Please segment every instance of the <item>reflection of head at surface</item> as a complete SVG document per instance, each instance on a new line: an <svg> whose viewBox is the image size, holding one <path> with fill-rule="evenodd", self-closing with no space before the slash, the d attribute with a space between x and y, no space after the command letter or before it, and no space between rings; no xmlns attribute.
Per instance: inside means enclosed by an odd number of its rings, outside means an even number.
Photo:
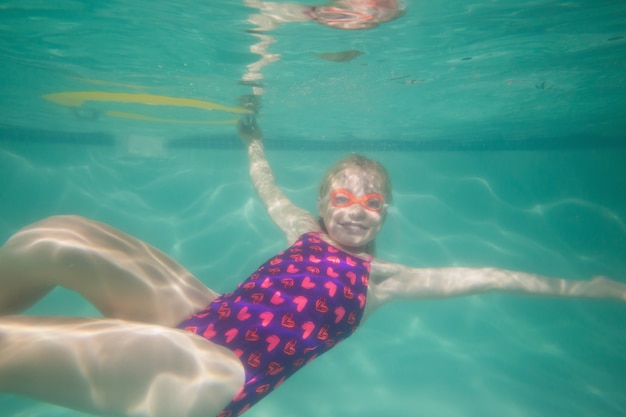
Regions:
<svg viewBox="0 0 626 417"><path fill-rule="evenodd" d="M398 1L394 0L377 0L367 1L339 0L324 6L314 6L309 13L314 20L321 24L334 28L348 30L368 29L376 26L381 23L396 19L404 13L404 9Z"/></svg>
<svg viewBox="0 0 626 417"><path fill-rule="evenodd" d="M313 20L320 24L338 29L349 30L367 29L395 19L404 14L404 6L402 2L397 0L336 0L323 5L313 6L291 3L266 2L258 0L243 0L247 6L257 9L260 13L251 15L248 21L256 27L251 32L266 31L276 29L281 23L292 22L301 22Z"/></svg>
<svg viewBox="0 0 626 417"><path fill-rule="evenodd" d="M252 86L255 95L261 95L265 92L260 82L263 77L261 70L267 65L280 60L280 54L269 52L269 46L277 40L265 32L279 28L282 23L314 21L322 25L337 29L348 30L368 29L375 27L379 24L393 20L404 14L404 8L400 0L336 0L324 5L315 6L292 3L267 2L260 0L244 0L245 5L258 11L248 16L248 22L254 27L246 30L259 40L249 47L253 54L260 55L260 59L246 66L248 70L242 77L242 81Z"/></svg>

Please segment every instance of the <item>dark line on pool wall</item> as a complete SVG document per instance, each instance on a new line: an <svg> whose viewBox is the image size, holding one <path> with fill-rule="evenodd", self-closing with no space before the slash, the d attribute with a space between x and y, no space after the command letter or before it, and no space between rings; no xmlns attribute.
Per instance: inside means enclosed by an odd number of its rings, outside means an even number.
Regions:
<svg viewBox="0 0 626 417"><path fill-rule="evenodd" d="M15 127L0 127L0 142L17 142L71 144L84 145L109 146L114 146L116 143L115 137L109 134L97 132L90 133L60 132L21 128Z"/></svg>
<svg viewBox="0 0 626 417"><path fill-rule="evenodd" d="M371 151L407 152L434 151L453 152L472 151L526 151L619 148L626 147L626 138L592 138L580 136L567 138L508 140L497 139L487 140L439 139L427 140L420 139L412 140L391 140L371 141L357 140L325 141L298 139L266 139L263 144L267 150L307 151L342 151L346 152ZM189 148L200 149L235 149L243 147L237 138L194 137L168 141L166 148L177 149Z"/></svg>
<svg viewBox="0 0 626 417"><path fill-rule="evenodd" d="M428 151L447 152L522 151L562 150L617 148L626 148L626 137L591 137L582 135L557 138L535 138L510 140L500 139L433 139L427 140L420 138L400 140L361 140L356 138L333 141L325 141L290 137L265 139L265 149L292 151L330 151L353 152L365 151L390 152L424 152ZM118 140L111 134L97 132L89 133L58 132L14 127L0 127L0 142L40 144L46 143L55 144L68 144L80 146L95 146L114 147L123 142ZM236 134L214 136L204 135L165 140L163 144L165 149L214 149L219 150L242 149L243 145Z"/></svg>

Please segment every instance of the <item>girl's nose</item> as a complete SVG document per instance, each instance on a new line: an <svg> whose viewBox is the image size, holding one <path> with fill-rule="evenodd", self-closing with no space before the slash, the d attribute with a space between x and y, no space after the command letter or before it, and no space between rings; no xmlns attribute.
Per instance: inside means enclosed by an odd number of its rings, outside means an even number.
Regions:
<svg viewBox="0 0 626 417"><path fill-rule="evenodd" d="M349 215L351 219L355 219L355 220L364 218L366 214L364 208L360 205L362 204L354 203L356 204L352 204L349 208Z"/></svg>

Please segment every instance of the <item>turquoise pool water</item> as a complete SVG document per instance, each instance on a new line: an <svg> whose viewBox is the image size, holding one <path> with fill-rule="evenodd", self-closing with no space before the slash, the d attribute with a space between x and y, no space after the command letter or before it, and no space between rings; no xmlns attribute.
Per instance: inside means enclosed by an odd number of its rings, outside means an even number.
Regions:
<svg viewBox="0 0 626 417"><path fill-rule="evenodd" d="M308 23L287 24L269 34L276 40L267 49L281 58L259 70L264 91L259 119L266 136L267 153L279 183L296 204L314 211L317 181L330 163L353 149L378 159L388 167L394 182L394 206L377 244L380 258L416 266L494 266L574 279L603 275L626 283L626 180L625 97L626 7L606 1L559 2L555 1L465 3L454 0L432 4L409 2L407 16L371 31L341 32ZM250 9L227 1L149 2L135 0L111 3L11 1L0 2L1 81L0 122L0 235L2 242L22 226L51 214L75 213L109 223L147 241L173 256L216 291L228 291L285 243L264 212L248 181L245 153L230 122L238 117L232 112L175 105L155 106L149 98L137 103L89 100L77 108L45 100L42 95L69 92L144 94L196 99L236 108L238 96L251 93L251 85L239 82L259 56L248 49L259 40L247 33ZM626 305L610 302L524 298L491 294L457 299L389 305L379 312L352 338L299 373L246 415L263 417L352 416L496 417L505 416L626 416ZM82 414L7 395L0 397L1 415L10 417L77 416ZM92 315L96 312L78 296L59 289L28 314ZM363 53L348 62L328 61L317 54L356 50Z"/></svg>

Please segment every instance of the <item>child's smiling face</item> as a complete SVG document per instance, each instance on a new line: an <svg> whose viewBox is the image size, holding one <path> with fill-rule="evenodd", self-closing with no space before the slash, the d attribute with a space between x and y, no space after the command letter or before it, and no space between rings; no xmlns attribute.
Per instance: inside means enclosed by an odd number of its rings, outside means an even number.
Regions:
<svg viewBox="0 0 626 417"><path fill-rule="evenodd" d="M318 206L319 213L324 222L328 235L341 247L351 252L363 252L368 244L375 239L381 228L387 211L384 207L378 211L368 209L358 202L345 206L337 207L330 202L330 194L334 190L340 189L348 191L358 200L370 194L383 194L383 180L377 175L356 167L348 167L338 172L330 181L329 194L319 201Z"/></svg>

